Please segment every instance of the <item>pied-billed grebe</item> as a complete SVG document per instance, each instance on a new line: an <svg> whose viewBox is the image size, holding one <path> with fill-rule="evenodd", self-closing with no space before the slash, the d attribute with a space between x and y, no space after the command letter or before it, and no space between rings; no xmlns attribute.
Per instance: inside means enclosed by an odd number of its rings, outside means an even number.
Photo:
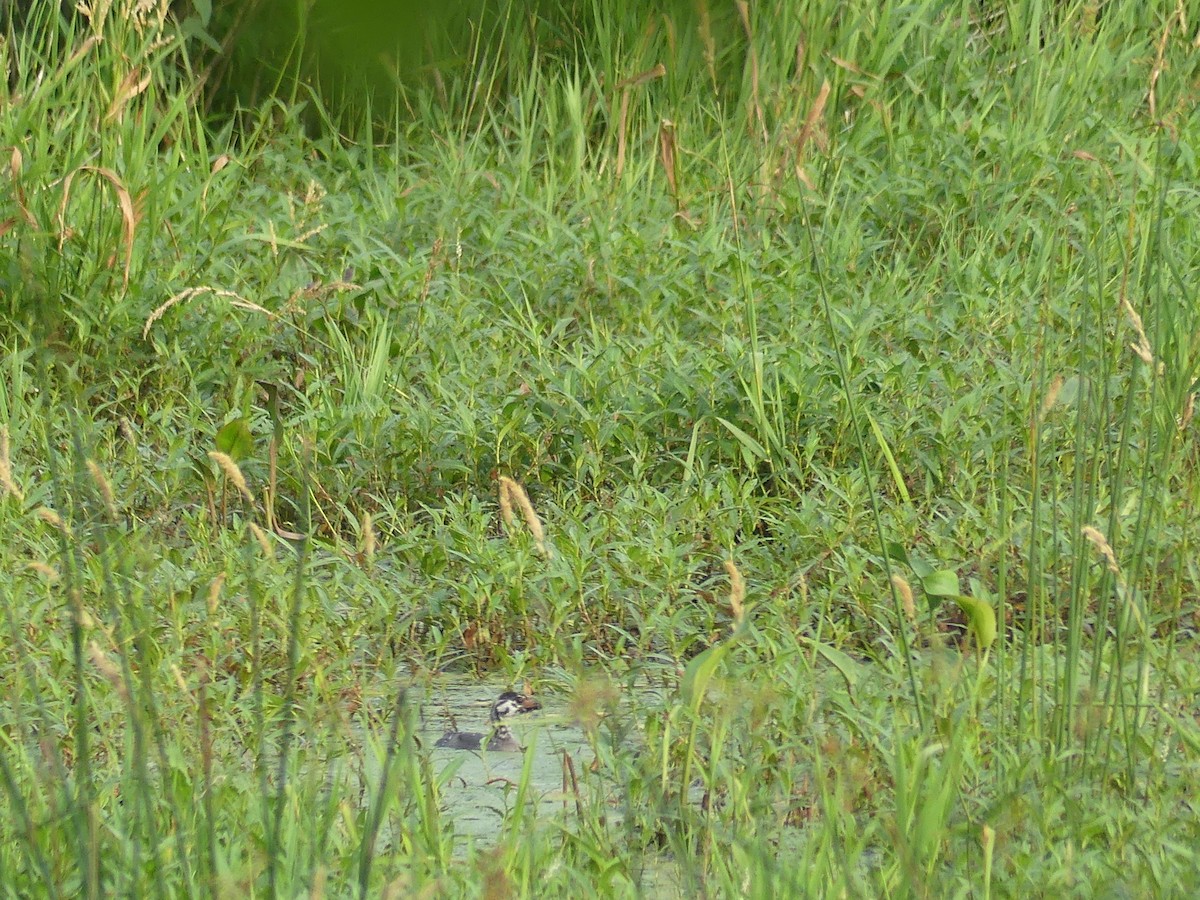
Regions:
<svg viewBox="0 0 1200 900"><path fill-rule="evenodd" d="M492 708L490 715L491 729L487 734L466 732L448 731L436 742L435 747L456 749L479 750L485 747L491 751L519 752L523 749L513 736L504 720L542 707L536 699L520 693L508 691L502 693Z"/></svg>

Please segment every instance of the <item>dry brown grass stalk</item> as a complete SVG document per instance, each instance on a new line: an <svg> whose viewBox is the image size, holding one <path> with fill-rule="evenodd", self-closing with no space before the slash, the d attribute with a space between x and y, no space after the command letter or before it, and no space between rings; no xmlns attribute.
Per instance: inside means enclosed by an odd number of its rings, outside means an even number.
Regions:
<svg viewBox="0 0 1200 900"><path fill-rule="evenodd" d="M1084 526L1081 530L1081 534L1092 543L1096 550L1105 560L1109 571L1115 575L1120 575L1121 571L1112 548L1103 533L1091 526Z"/></svg>
<svg viewBox="0 0 1200 900"><path fill-rule="evenodd" d="M25 194L20 179L20 175L23 164L23 157L19 149L14 146L11 151L10 156L9 172L13 187L13 196L26 223L37 228L37 219L28 208ZM2 230L6 231L17 223L15 219L6 220L7 227Z"/></svg>
<svg viewBox="0 0 1200 900"><path fill-rule="evenodd" d="M135 98L145 91L152 82L151 70L140 67L135 67L128 72L122 81L105 115L106 121L120 121L123 117L125 107Z"/></svg>
<svg viewBox="0 0 1200 900"><path fill-rule="evenodd" d="M678 208L679 202L679 195L676 165L677 157L676 146L675 125L671 120L663 119L660 125L659 135L660 153L660 160L664 170L672 196Z"/></svg>
<svg viewBox="0 0 1200 900"><path fill-rule="evenodd" d="M622 91L618 117L618 132L617 153L615 167L615 177L619 180L624 171L627 147L627 126L630 96L630 91Z"/></svg>
<svg viewBox="0 0 1200 900"><path fill-rule="evenodd" d="M823 117L831 90L830 82L825 79L794 142L794 158L797 177L811 190L816 189L803 166L805 146L815 138L820 145L824 139Z"/></svg>
<svg viewBox="0 0 1200 900"><path fill-rule="evenodd" d="M1193 419L1195 410L1196 393L1189 393L1185 401L1183 409L1178 422L1178 427L1181 432L1186 431Z"/></svg>
<svg viewBox="0 0 1200 900"><path fill-rule="evenodd" d="M73 183L76 176L81 173L89 173L97 175L111 185L116 195L122 218L123 240L125 255L123 269L123 283L127 287L132 263L134 238L138 219L130 193L116 172L106 167L84 165L68 173L63 182L63 192L57 216L60 252L72 230L67 227L65 220Z"/></svg>
<svg viewBox="0 0 1200 900"><path fill-rule="evenodd" d="M443 239L439 236L434 242L431 249L428 263L426 269L419 299L419 304L423 305L427 299L434 276L441 260L443 245Z"/></svg>
<svg viewBox="0 0 1200 900"><path fill-rule="evenodd" d="M756 130L764 145L769 141L769 134L760 97L760 66L749 13L749 4L743 0L736 0L735 4L746 36L751 79L750 90L750 101L747 112L752 133Z"/></svg>
<svg viewBox="0 0 1200 900"><path fill-rule="evenodd" d="M1150 72L1147 94L1147 103L1150 117L1153 121L1158 119L1157 97L1157 85L1165 66L1165 54L1172 29L1177 25L1183 33L1187 31L1186 17L1183 0L1177 0L1176 10L1167 17L1157 44L1155 59ZM1200 42L1200 33L1196 38Z"/></svg>
<svg viewBox="0 0 1200 900"><path fill-rule="evenodd" d="M1093 526L1084 526L1081 530L1081 535L1086 538L1105 561L1107 569L1114 577L1117 587L1117 594L1124 604L1126 609L1144 633L1146 629L1146 623L1141 611L1133 600L1112 547L1103 533Z"/></svg>
<svg viewBox="0 0 1200 900"><path fill-rule="evenodd" d="M617 157L615 165L615 177L619 180L626 164L628 117L632 89L665 76L667 70L661 62L650 69L619 82L615 88L621 95L618 122L617 147Z"/></svg>

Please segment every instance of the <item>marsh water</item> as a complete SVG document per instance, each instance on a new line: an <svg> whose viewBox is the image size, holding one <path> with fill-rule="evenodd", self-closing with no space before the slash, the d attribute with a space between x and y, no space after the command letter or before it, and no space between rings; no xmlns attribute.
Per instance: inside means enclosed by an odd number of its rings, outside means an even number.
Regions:
<svg viewBox="0 0 1200 900"><path fill-rule="evenodd" d="M443 822L452 823L456 837L455 854L465 853L470 844L489 846L502 837L504 820L517 804L519 789L523 784L525 809L546 821L560 814L575 797L564 792L564 757L569 758L578 772L594 758L582 731L568 713L569 696L553 692L535 694L543 708L506 719L506 724L525 752L486 751L439 748L434 745L447 730L487 734L492 706L502 692L520 686L455 678L440 678L430 681L423 679L406 687L404 699L423 753L427 753ZM357 792L360 805L374 802L381 782L392 714L376 704L369 730L355 728L356 762L341 770L346 785ZM379 836L378 850L387 847L394 838L386 826ZM390 702L381 696L378 703L386 705Z"/></svg>
<svg viewBox="0 0 1200 900"><path fill-rule="evenodd" d="M539 828L576 815L576 797L563 774L567 758L582 783L595 755L581 727L572 719L573 693L550 690L534 694L543 708L505 720L524 752L476 751L435 747L436 742L447 730L488 733L491 708L501 693L519 686L459 678L402 678L405 717L415 729L422 759L419 777L433 780L440 824L454 832L453 845L441 844L456 858L465 858L473 848L487 849L503 839L515 808L537 818ZM350 751L333 779L357 794L359 805L376 803L383 780L383 764L393 717L382 708L390 702L382 691L375 695L370 727L353 727ZM650 852L636 858L639 889L651 897L686 897L683 872L669 852ZM669 703L662 686L644 682L634 687L626 685L615 705L604 704L628 729L620 740L635 751L643 741L637 710ZM373 842L378 854L414 837L406 831L417 823L409 817L386 818ZM781 855L799 857L806 842L806 830L792 829L778 849ZM619 802L600 799L599 821L620 829L624 818ZM879 852L869 848L856 863L862 876L878 865ZM397 769L390 782L389 794L410 793L413 787ZM699 807L703 792L696 782L690 799ZM421 838L441 843L445 839L432 833ZM598 800L584 792L585 808ZM612 739L606 724L603 740ZM397 682L389 678L393 693Z"/></svg>
<svg viewBox="0 0 1200 900"><path fill-rule="evenodd" d="M528 786L541 814L563 806L563 751L579 764L580 758L590 758L583 732L567 715L565 699L555 695L537 695L543 708L508 719L506 723L526 752L468 751L433 747L436 741L448 730L487 733L491 707L507 685L443 679L433 683L421 701L421 741L431 752L434 771L440 778L451 772L441 791L445 815L453 821L458 835L485 840L497 836L504 816L515 800L516 790L528 766Z"/></svg>
<svg viewBox="0 0 1200 900"><path fill-rule="evenodd" d="M592 752L581 729L568 710L568 697L558 694L536 694L542 709L508 719L506 723L525 751L521 753L454 750L434 747L435 742L448 730L487 732L491 708L502 691L511 689L509 685L442 678L428 687L421 698L421 742L430 749L434 772L440 782L449 773L439 793L444 816L452 821L459 839L454 852L461 855L471 843L486 846L500 838L503 820L517 801L518 785L527 777L527 802L534 804L538 817L548 819L569 811L574 798L564 780L564 756L572 760L577 773L592 762ZM666 859L642 862L642 888L654 897L673 898L682 896L675 881L672 865ZM620 819L619 812L611 809L605 816L611 825Z"/></svg>

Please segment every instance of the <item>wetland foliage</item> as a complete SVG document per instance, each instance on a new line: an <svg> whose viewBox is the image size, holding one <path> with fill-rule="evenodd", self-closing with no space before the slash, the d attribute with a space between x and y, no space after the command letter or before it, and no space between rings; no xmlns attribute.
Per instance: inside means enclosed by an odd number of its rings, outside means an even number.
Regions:
<svg viewBox="0 0 1200 900"><path fill-rule="evenodd" d="M1200 371L1200 59L1196 12L1180 1L694 2L665 13L638 2L484 5L470 32L445 19L395 59L373 45L363 82L306 50L263 56L253 92L234 84L268 3L34 2L0 36L0 607L0 891L7 896L405 897L1192 896L1200 883L1197 609L1197 388ZM525 755L435 750L444 711L474 729L490 703L461 708L464 677L469 701L525 689L546 707L517 724Z"/></svg>

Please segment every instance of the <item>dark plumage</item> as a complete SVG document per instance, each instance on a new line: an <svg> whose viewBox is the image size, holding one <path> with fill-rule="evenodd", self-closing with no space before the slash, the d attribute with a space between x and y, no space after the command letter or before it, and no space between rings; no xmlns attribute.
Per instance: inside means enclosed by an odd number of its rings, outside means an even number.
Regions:
<svg viewBox="0 0 1200 900"><path fill-rule="evenodd" d="M440 748L475 750L485 749L492 751L520 752L522 749L503 720L541 708L541 704L535 699L519 693L508 691L502 693L492 708L490 715L491 730L485 734L466 732L448 731L434 745Z"/></svg>

